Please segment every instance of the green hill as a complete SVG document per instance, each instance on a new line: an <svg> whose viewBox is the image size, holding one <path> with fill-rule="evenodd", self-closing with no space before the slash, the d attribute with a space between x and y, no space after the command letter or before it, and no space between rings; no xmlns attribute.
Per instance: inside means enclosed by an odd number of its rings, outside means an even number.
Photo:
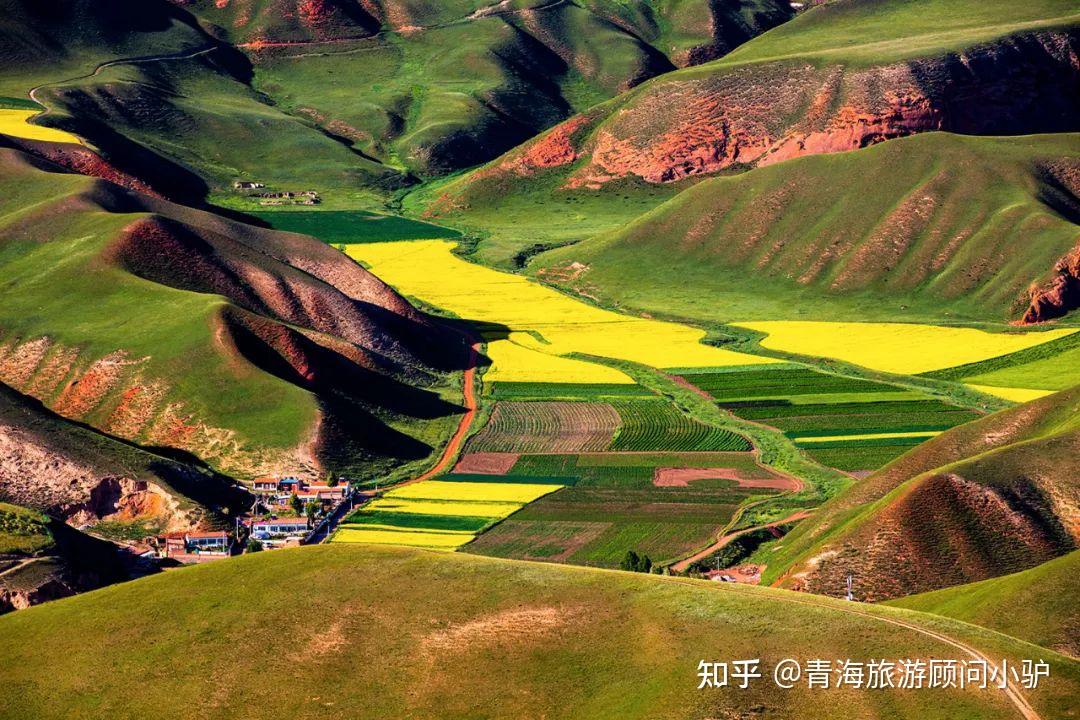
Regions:
<svg viewBox="0 0 1080 720"><path fill-rule="evenodd" d="M1045 135L1016 138L983 138L931 133L880 144L856 152L800 158L733 176L706 179L617 230L547 254L536 260L542 275L584 293L642 311L667 313L708 323L741 319L832 319L840 315L861 320L1014 320L1030 312L1033 320L1053 315L1033 302L1033 286L1048 287L1065 271L1059 263L1080 245L1078 188L1072 179L1080 161L1077 135ZM1010 253L1007 248L1023 246L1024 253ZM567 273L569 265L589 269Z"/></svg>
<svg viewBox="0 0 1080 720"><path fill-rule="evenodd" d="M142 445L187 451L223 471L245 477L262 473L320 472L332 467L342 472L383 473L410 463L421 464L454 421L450 372L465 360L461 337L435 323L337 250L306 236L265 230L121 189L109 183L67 173L15 151L0 153L0 182L7 191L0 200L4 243L0 245L0 266L6 281L0 294L0 381L43 402L58 414Z"/></svg>
<svg viewBox="0 0 1080 720"><path fill-rule="evenodd" d="M941 690L919 692L779 689L768 679L753 681L747 689L698 690L698 661L760 658L767 671L779 658L969 658L965 651L938 638L944 636L995 658L1043 658L1052 664L1051 676L1026 698L1043 717L1075 718L1080 665L1049 651L936 616L761 589L609 571L518 562L397 548L323 546L262 553L175 571L0 617L0 666L5 667L0 706L38 717L265 717L268 711L297 718L522 718L683 718L759 716L823 719L856 710L861 718L1013 718L1018 714L1003 693Z"/></svg>
<svg viewBox="0 0 1080 720"><path fill-rule="evenodd" d="M1080 441L1080 386L957 427L927 441L822 506L771 551L765 581L824 594L843 595L847 576L852 576L857 599L882 600L978 581L1031 568L1077 549L1076 510L1080 489L1074 469Z"/></svg>
<svg viewBox="0 0 1080 720"><path fill-rule="evenodd" d="M893 601L887 604L946 616L999 631L1074 657L1080 656L1080 610L1075 602L1080 588L1080 552L1074 552L1021 572L980 582L912 596Z"/></svg>
<svg viewBox="0 0 1080 720"><path fill-rule="evenodd" d="M439 3L409 0L357 3L268 0L226 3L199 0L176 5L160 0L119 7L99 18L86 0L71 0L63 12L46 16L26 0L7 0L0 40L11 46L10 61L0 74L0 95L19 97L41 84L34 97L50 110L35 121L64 128L90 140L108 160L137 176L158 175L163 164L174 174L195 173L222 202L243 202L225 192L236 178L262 182L279 191L314 188L341 209L380 204L389 193L421 177L437 176L491 159L580 110L676 66L715 58L744 40L789 18L792 10L779 0L754 0L737 6L635 1L548 2L521 0L499 4L473 0Z"/></svg>
<svg viewBox="0 0 1080 720"><path fill-rule="evenodd" d="M701 177L737 173L802 156L842 152L936 129L970 135L1011 135L1075 131L1080 110L1070 89L1076 82L1077 13L1072 3L1060 0L1025 3L930 0L839 0L810 8L792 20L749 41L722 59L662 75L587 111L478 170L424 190L409 202L412 208L488 234L478 253L485 261L500 262L536 242L568 242L622 225L656 204L650 193L662 200ZM585 215L576 233L552 231L550 215ZM506 205L517 212L516 225L502 221L496 208ZM759 214L777 213L777 208L757 208ZM588 217L597 211L608 221Z"/></svg>

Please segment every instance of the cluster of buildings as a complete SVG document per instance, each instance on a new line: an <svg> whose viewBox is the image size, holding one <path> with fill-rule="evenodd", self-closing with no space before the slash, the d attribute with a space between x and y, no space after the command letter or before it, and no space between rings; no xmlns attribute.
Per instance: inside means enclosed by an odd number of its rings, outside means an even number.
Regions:
<svg viewBox="0 0 1080 720"><path fill-rule="evenodd" d="M204 562L230 556L244 546L245 538L253 539L266 549L302 544L321 521L325 521L352 496L349 483L333 484L313 482L290 476L286 477L263 477L255 480L251 486L258 498L254 511L261 505L266 516L260 518L256 513L237 519L236 535L225 531L185 532L168 533L155 538L147 549L161 558L167 558L184 563ZM293 516L298 506L304 508L297 516Z"/></svg>
<svg viewBox="0 0 1080 720"><path fill-rule="evenodd" d="M330 485L325 483L308 482L294 477L277 478L265 477L256 479L253 484L253 490L268 506L285 508L291 505L294 494L302 503L316 502L322 507L340 502L348 496L349 488L347 484Z"/></svg>
<svg viewBox="0 0 1080 720"><path fill-rule="evenodd" d="M320 205L321 199L317 191L311 190L303 191L272 191L251 193L251 197L260 198L260 205L267 206L294 205ZM263 183L254 181L244 181L238 180L233 183L234 190L244 191L263 190L267 186Z"/></svg>

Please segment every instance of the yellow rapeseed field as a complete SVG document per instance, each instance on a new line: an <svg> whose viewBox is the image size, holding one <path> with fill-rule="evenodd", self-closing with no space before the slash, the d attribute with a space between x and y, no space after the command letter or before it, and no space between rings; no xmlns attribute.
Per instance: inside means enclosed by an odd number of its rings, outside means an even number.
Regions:
<svg viewBox="0 0 1080 720"><path fill-rule="evenodd" d="M500 337L489 338L489 353L494 363L486 379L544 382L632 382L624 374L606 367L564 357L574 352L636 362L660 368L733 366L776 362L771 359L724 350L700 343L706 332L686 325L631 317L591 306L523 277L470 263L452 254L453 241L439 240L412 241L348 245L348 255L368 265L374 273L404 294L446 310L462 318L506 326L509 332Z"/></svg>
<svg viewBox="0 0 1080 720"><path fill-rule="evenodd" d="M35 115L39 114L39 110L7 109L0 109L0 133L12 136L35 140L71 143L82 143L78 137L70 133L57 129L30 124L28 120Z"/></svg>
<svg viewBox="0 0 1080 720"><path fill-rule="evenodd" d="M469 502L383 498L368 503L364 508L373 511L397 512L417 514L496 518L508 515L520 507L519 503Z"/></svg>
<svg viewBox="0 0 1080 720"><path fill-rule="evenodd" d="M385 494L385 498L467 501L509 503L528 503L561 487L561 485L543 484L470 482L460 482L429 480L394 489Z"/></svg>
<svg viewBox="0 0 1080 720"><path fill-rule="evenodd" d="M1053 390L989 386L977 384L966 383L967 386L984 393L997 397L1019 403L1023 403L1055 393Z"/></svg>
<svg viewBox="0 0 1080 720"><path fill-rule="evenodd" d="M907 431L901 432L869 433L825 436L807 436L796 438L795 442L800 445L846 441L874 439L926 438L933 437L941 433L938 431Z"/></svg>
<svg viewBox="0 0 1080 720"><path fill-rule="evenodd" d="M343 527L336 532L333 538L334 543L362 543L388 545L399 545L435 549L453 550L467 543L473 538L473 534L465 533L405 531L378 529L370 529L358 527Z"/></svg>
<svg viewBox="0 0 1080 720"><path fill-rule="evenodd" d="M760 344L769 349L837 359L881 371L902 374L917 374L984 360L1014 352L1066 336L1076 331L1067 329L1021 333L992 333L976 329L900 323L878 323L803 321L763 321L739 323L735 325L769 334Z"/></svg>

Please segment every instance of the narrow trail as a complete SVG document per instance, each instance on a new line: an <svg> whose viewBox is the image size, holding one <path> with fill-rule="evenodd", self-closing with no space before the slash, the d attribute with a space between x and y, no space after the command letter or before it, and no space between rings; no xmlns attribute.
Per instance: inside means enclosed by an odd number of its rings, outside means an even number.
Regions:
<svg viewBox="0 0 1080 720"><path fill-rule="evenodd" d="M771 600L825 609L863 617L909 630L960 650L974 659L994 663L990 657L977 648L959 639L939 631L931 630L910 622L858 609L859 603L820 602L815 600L813 595L795 597L793 592L769 594ZM1009 684L1003 691L1022 717L1026 720L1042 720L1041 716L1031 705L1021 691ZM737 585L725 585L717 591L743 593L758 592L750 588L743 588ZM685 578L669 577L668 581L701 587L702 581ZM760 598L760 593L754 596Z"/></svg>
<svg viewBox="0 0 1080 720"><path fill-rule="evenodd" d="M89 73L64 79L46 82L33 87L28 94L29 98L44 108L43 112L35 117L41 117L48 114L51 110L37 96L38 91L44 88L78 81L98 76L103 70L114 66L189 59L214 52L222 48L221 44L194 50L181 51L174 53L149 56L138 56L126 58L118 58L100 63Z"/></svg>
<svg viewBox="0 0 1080 720"><path fill-rule="evenodd" d="M740 536L757 530L770 528L805 519L811 515L811 511L801 510L785 518L767 523L742 529L723 535L713 544L689 557L679 561L671 566L672 571L685 572L693 563L706 557L716 551L724 547L736 538Z"/></svg>
<svg viewBox="0 0 1080 720"><path fill-rule="evenodd" d="M24 558L14 565L0 572L0 576L2 576L13 573L31 564L43 559L44 558L33 557L28 558Z"/></svg>
<svg viewBox="0 0 1080 720"><path fill-rule="evenodd" d="M400 487L428 480L445 472L453 463L470 429L478 408L476 392L476 369L479 357L479 342L471 342L467 367L463 374L463 404L466 409L453 435L445 447L438 461L430 468L419 476L393 486Z"/></svg>

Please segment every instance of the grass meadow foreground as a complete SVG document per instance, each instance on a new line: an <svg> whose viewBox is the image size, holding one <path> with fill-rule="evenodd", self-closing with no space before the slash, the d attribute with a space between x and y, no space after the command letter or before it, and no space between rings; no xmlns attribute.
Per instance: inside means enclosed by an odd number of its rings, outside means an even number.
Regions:
<svg viewBox="0 0 1080 720"><path fill-rule="evenodd" d="M757 658L766 670L783 658L968 658L967 647L996 660L1041 657L1051 664L1051 676L1025 697L1045 718L1069 718L1080 683L1080 663L975 626L931 615L763 589L593 569L518 562L413 549L331 545L269 552L175 571L0 617L0 667L4 668L0 708L20 708L16 716L85 718L200 717L264 718L268 713L296 718L420 718L517 717L575 718L654 717L669 720L728 716L750 706L771 717L830 720L838 717L1011 720L1018 710L1000 690L857 691L844 688L779 690L766 676L745 688L698 689L698 662Z"/></svg>

